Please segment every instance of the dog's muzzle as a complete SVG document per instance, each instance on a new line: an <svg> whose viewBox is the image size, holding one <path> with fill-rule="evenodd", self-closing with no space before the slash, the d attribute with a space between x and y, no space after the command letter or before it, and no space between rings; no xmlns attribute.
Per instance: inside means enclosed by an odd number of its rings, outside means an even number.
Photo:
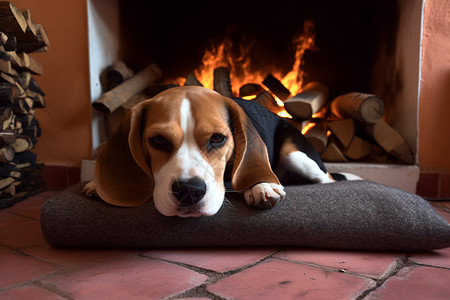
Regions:
<svg viewBox="0 0 450 300"><path fill-rule="evenodd" d="M174 197L178 200L178 207L182 208L186 208L191 207L199 203L204 197L206 193L207 188L206 184L203 180L198 177L193 177L186 180L175 180L172 185L172 193Z"/></svg>

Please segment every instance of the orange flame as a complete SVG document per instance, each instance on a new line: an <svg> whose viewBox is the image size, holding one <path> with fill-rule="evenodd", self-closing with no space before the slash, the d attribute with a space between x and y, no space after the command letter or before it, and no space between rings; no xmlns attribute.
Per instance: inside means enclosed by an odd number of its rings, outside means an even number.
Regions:
<svg viewBox="0 0 450 300"><path fill-rule="evenodd" d="M294 39L294 43L296 47L295 60L291 71L286 75L285 75L281 81L284 86L289 89L292 95L298 94L302 86L303 80L304 72L300 69L303 56L306 50L311 49L315 49L315 38L314 27L312 21L306 20L303 26L303 33Z"/></svg>
<svg viewBox="0 0 450 300"><path fill-rule="evenodd" d="M221 43L206 50L203 57L201 66L194 71L195 77L206 87L212 89L214 88L213 84L214 80L213 73L215 68L222 67L228 68L230 73L230 79L234 95L238 96L238 91L241 86L247 83L257 83L261 84L267 74L263 74L264 70L250 70L250 57L249 53L253 44L247 45L239 45L239 54L236 58L232 53L232 40L226 39ZM300 68L302 59L304 54L307 49L314 49L314 43L315 35L312 21L307 20L304 24L303 29L303 33L293 39L296 50L294 63L291 71L284 76L281 81L291 92L293 96L301 89L304 73ZM280 70L269 70L273 75L278 78L282 77ZM291 117L286 111L282 112L284 117ZM280 107L284 106L281 100L276 99Z"/></svg>
<svg viewBox="0 0 450 300"><path fill-rule="evenodd" d="M316 126L316 123L310 122L301 130L301 131L304 136L309 130L315 126Z"/></svg>

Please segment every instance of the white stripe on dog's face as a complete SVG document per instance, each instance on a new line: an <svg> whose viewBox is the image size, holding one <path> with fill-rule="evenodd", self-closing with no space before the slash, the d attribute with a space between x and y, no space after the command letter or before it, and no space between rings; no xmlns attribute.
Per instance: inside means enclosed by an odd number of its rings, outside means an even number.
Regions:
<svg viewBox="0 0 450 300"><path fill-rule="evenodd" d="M224 194L224 188L222 182L217 182L213 168L204 158L202 152L197 143L195 133L197 123L191 111L191 102L187 99L183 99L180 106L180 126L183 133L183 138L180 146L169 160L154 176L155 181L154 200L155 205L159 212L167 216L177 215L183 217L191 217L203 215L214 215L220 208L223 202ZM201 179L206 183L207 189L204 198L193 208L179 208L177 199L172 194L172 185L175 180L186 180L193 177L197 177Z"/></svg>

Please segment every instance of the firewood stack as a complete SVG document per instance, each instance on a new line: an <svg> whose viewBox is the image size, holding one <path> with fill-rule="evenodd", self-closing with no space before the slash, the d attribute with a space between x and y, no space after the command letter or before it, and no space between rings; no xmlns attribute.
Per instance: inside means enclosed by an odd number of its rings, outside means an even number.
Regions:
<svg viewBox="0 0 450 300"><path fill-rule="evenodd" d="M37 52L45 52L49 44L48 37L42 25L33 23L29 9L20 10L9 1L0 1L0 149L0 209L7 207L35 193L42 191L45 187L42 177L43 164L36 161L36 156L32 151L41 133L39 123L35 118L35 109L45 107L44 93L32 76L44 74L41 64L28 53Z"/></svg>
<svg viewBox="0 0 450 300"><path fill-rule="evenodd" d="M414 155L410 147L397 131L383 120L384 104L382 100L375 95L356 92L346 94L329 101L329 89L319 82L308 83L299 94L292 96L287 88L277 79L269 74L262 83L263 86L253 83L244 85L239 89L240 97L246 99L253 95L253 101L257 102L276 114L283 115L283 107L277 104L275 97L284 102L284 109L292 116L291 123L304 133L306 137L326 162L340 162L357 161L387 163L398 163L415 164ZM223 74L229 74L222 69L220 73L221 80L216 78L216 70L214 74L214 89L225 96L231 95L230 80ZM191 73L187 78L186 85L202 85Z"/></svg>
<svg viewBox="0 0 450 300"><path fill-rule="evenodd" d="M265 107L272 112L284 117L293 117L288 121L302 131L324 161L329 162L344 162L353 161L379 163L399 163L414 164L415 160L413 152L410 147L397 131L383 120L384 104L382 100L375 95L355 92L342 95L329 102L329 88L318 82L310 82L295 96L276 78L270 74L260 83L247 83L239 88L239 97L244 99L253 101ZM135 75L102 95L94 104L96 109L112 114L117 108L126 109L118 118L111 118L110 128L117 128L124 115L133 105L151 97L150 90L158 90L172 87L174 85L166 84L162 85L157 82L161 77L161 71L156 65L152 64ZM214 90L227 97L234 97L232 87L229 70L224 67L217 67L213 73ZM186 77L185 86L204 86L192 72ZM114 70L117 63L110 67ZM278 101L282 101L284 105L280 105Z"/></svg>

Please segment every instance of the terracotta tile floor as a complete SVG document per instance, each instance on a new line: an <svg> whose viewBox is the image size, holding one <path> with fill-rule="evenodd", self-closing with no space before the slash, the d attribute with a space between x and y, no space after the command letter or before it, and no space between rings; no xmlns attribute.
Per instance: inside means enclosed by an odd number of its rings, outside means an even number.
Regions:
<svg viewBox="0 0 450 300"><path fill-rule="evenodd" d="M0 210L0 299L218 299L410 299L450 299L450 248L426 253L380 253L302 249L253 248L239 249L170 249L164 250L138 249L105 249L101 250L55 249L47 244L40 230L39 217L40 205L55 192L44 192L5 210ZM432 202L433 206L449 221L450 217L450 202Z"/></svg>

